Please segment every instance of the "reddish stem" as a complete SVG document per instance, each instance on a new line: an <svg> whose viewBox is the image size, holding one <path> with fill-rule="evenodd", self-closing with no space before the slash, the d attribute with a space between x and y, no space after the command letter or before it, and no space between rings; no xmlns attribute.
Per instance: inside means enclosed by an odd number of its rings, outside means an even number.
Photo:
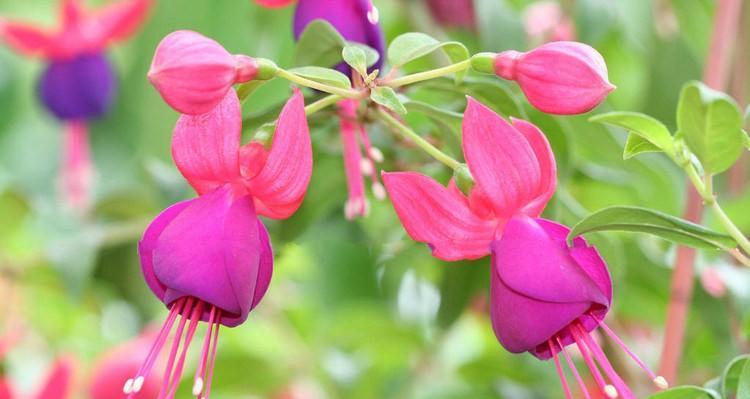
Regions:
<svg viewBox="0 0 750 399"><path fill-rule="evenodd" d="M672 278L671 289L661 360L660 374L670 381L677 381L678 366L681 360L687 315L692 296L693 288L695 251L686 247L678 247L674 271ZM738 29L741 12L742 0L719 0L717 9L714 18L714 26L709 50L707 57L703 79L706 84L715 89L721 90L726 87L728 80L730 61ZM699 194L692 186L688 186L684 218L694 222L699 222L702 215L702 201Z"/></svg>

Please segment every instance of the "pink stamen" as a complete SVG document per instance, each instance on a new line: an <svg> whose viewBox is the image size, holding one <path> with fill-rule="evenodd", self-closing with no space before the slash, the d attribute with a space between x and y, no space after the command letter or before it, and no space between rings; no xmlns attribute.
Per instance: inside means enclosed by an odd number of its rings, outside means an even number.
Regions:
<svg viewBox="0 0 750 399"><path fill-rule="evenodd" d="M171 378L171 386L168 391L167 398L173 398L182 375L187 354L202 314L204 305L204 301L199 301L197 305L194 309L190 317L190 324L182 346L182 349L177 366Z"/></svg>
<svg viewBox="0 0 750 399"><path fill-rule="evenodd" d="M612 366L604 353L598 345L583 328L580 324L571 327L570 329L573 334L579 336L591 352L593 357L602 368L607 376L612 382L616 389L619 395L626 399L635 399L636 397L617 373Z"/></svg>
<svg viewBox="0 0 750 399"><path fill-rule="evenodd" d="M606 383L599 369L590 354L588 349L577 334L573 333L573 337L592 375L600 390L607 396L611 398L615 398L618 396L615 388L612 386Z"/></svg>
<svg viewBox="0 0 750 399"><path fill-rule="evenodd" d="M556 369L562 385L563 389L565 393L566 399L573 399L573 397L568 384L565 376L559 359L557 355L556 349L553 345L552 341L548 339L548 346L553 357Z"/></svg>
<svg viewBox="0 0 750 399"><path fill-rule="evenodd" d="M567 352L565 348L562 344L559 338L555 338L568 364L583 394L586 399L591 399L587 389L574 363Z"/></svg>
<svg viewBox="0 0 750 399"><path fill-rule="evenodd" d="M167 363L167 366L163 381L158 398L163 399L168 391L170 380L175 361L182 337L187 318L192 309L193 303L193 299L191 296L187 301L185 308L181 315L182 316L173 340L172 345Z"/></svg>
<svg viewBox="0 0 750 399"><path fill-rule="evenodd" d="M217 312L216 328L214 329L213 346L209 362L209 367L208 371L207 384L204 398L208 399L210 394L213 375L218 344L219 326L221 322L221 311L220 308Z"/></svg>
<svg viewBox="0 0 750 399"><path fill-rule="evenodd" d="M635 353L631 351L619 337L611 330L607 324L601 321L600 326L612 340L624 350L638 365L660 389L668 389L668 383L664 377L656 375Z"/></svg>
<svg viewBox="0 0 750 399"><path fill-rule="evenodd" d="M90 204L91 197L92 167L90 152L89 134L87 124L83 121L71 121L66 126L66 130L64 135L63 156L60 178L64 201L72 209L80 213L84 213Z"/></svg>

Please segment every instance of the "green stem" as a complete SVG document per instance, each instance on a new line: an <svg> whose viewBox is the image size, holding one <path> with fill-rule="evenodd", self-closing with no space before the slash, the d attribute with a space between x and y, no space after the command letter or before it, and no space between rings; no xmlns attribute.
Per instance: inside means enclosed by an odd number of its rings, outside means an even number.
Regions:
<svg viewBox="0 0 750 399"><path fill-rule="evenodd" d="M305 107L305 112L308 116L325 108L329 106L334 104L343 98L343 97L339 95L334 94L322 98L310 104Z"/></svg>
<svg viewBox="0 0 750 399"><path fill-rule="evenodd" d="M277 76L298 84L304 86L309 87L314 89L348 98L363 98L363 92L351 89L346 89L332 86L312 80L306 78L283 69L278 69Z"/></svg>
<svg viewBox="0 0 750 399"><path fill-rule="evenodd" d="M462 71L468 69L471 65L471 60L468 59L463 61L440 68L408 75L385 82L385 85L394 88L418 82L438 78L453 73Z"/></svg>
<svg viewBox="0 0 750 399"><path fill-rule="evenodd" d="M428 142L411 129L382 109L377 109L376 114L379 118L394 130L406 138L409 139L435 159L454 170L462 164L446 154Z"/></svg>
<svg viewBox="0 0 750 399"><path fill-rule="evenodd" d="M717 202L713 200L711 207L717 217L729 234L729 235L733 237L740 247L746 254L750 254L750 240L745 236L728 216Z"/></svg>

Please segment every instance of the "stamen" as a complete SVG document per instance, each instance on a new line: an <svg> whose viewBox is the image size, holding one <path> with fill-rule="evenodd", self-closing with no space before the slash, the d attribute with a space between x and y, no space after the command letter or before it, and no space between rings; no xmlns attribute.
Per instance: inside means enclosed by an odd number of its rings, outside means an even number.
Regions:
<svg viewBox="0 0 750 399"><path fill-rule="evenodd" d="M574 363L567 352L565 348L562 344L559 338L556 338L556 340L575 378L583 394L586 399L591 399L587 389Z"/></svg>
<svg viewBox="0 0 750 399"><path fill-rule="evenodd" d="M604 321L600 322L600 326L612 340L620 346L639 366L649 377L656 386L661 389L666 389L670 386L667 381L663 376L657 375L633 352L628 348L625 344L614 332Z"/></svg>
<svg viewBox="0 0 750 399"><path fill-rule="evenodd" d="M216 356L218 344L218 340L219 328L221 321L221 309L217 309L217 318L215 324L213 340L213 346L211 354L209 360L209 364L205 394L204 398L208 399L210 394L211 386L214 370Z"/></svg>
<svg viewBox="0 0 750 399"><path fill-rule="evenodd" d="M180 357L171 379L171 386L167 395L168 398L173 398L179 384L183 371L187 353L195 333L203 311L204 303L203 301L199 301L190 316L190 324L187 332L185 336Z"/></svg>
<svg viewBox="0 0 750 399"><path fill-rule="evenodd" d="M548 346L551 353L553 357L556 369L560 379L563 389L565 393L566 399L573 399L573 397L564 374L561 364L551 340L548 340Z"/></svg>
<svg viewBox="0 0 750 399"><path fill-rule="evenodd" d="M621 395L626 399L635 399L636 397L616 372L599 346L583 328L580 324L571 327L572 334L578 334L592 354L594 358L604 371L607 376L612 382L616 389L619 395Z"/></svg>
<svg viewBox="0 0 750 399"><path fill-rule="evenodd" d="M216 315L216 307L212 305L208 323L208 327L201 352L199 365L196 371L193 388L192 391L193 395L198 397L202 391L204 386L204 381L203 377L205 374L206 368L206 364L210 347L212 335L212 331Z"/></svg>
<svg viewBox="0 0 750 399"><path fill-rule="evenodd" d="M572 334L577 346L579 349L585 362L589 368L600 390L612 399L619 397L615 387L606 383L599 369L594 361L585 345L577 334L573 330Z"/></svg>
<svg viewBox="0 0 750 399"><path fill-rule="evenodd" d="M191 296L187 301L185 308L181 315L181 319L174 336L165 374L158 398L161 399L165 398L170 384L170 376L171 376L175 361L182 337L187 318L192 309L193 299Z"/></svg>

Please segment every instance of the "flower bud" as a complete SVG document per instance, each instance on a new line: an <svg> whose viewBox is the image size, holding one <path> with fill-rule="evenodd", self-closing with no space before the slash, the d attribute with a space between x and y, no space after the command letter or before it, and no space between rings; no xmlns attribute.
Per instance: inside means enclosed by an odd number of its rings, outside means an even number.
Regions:
<svg viewBox="0 0 750 399"><path fill-rule="evenodd" d="M561 41L548 43L528 52L506 51L496 55L494 62L495 74L505 79L516 81L532 105L542 111L551 114L567 115L585 113L596 107L616 87L609 83L607 69L604 59L594 48L582 43Z"/></svg>
<svg viewBox="0 0 750 399"><path fill-rule="evenodd" d="M233 84L246 82L257 78L259 66L255 59L244 55L232 55L217 42L193 31L176 31L165 37L157 47L148 76L149 80L155 87L170 106L181 113L194 115L206 113L219 104Z"/></svg>

